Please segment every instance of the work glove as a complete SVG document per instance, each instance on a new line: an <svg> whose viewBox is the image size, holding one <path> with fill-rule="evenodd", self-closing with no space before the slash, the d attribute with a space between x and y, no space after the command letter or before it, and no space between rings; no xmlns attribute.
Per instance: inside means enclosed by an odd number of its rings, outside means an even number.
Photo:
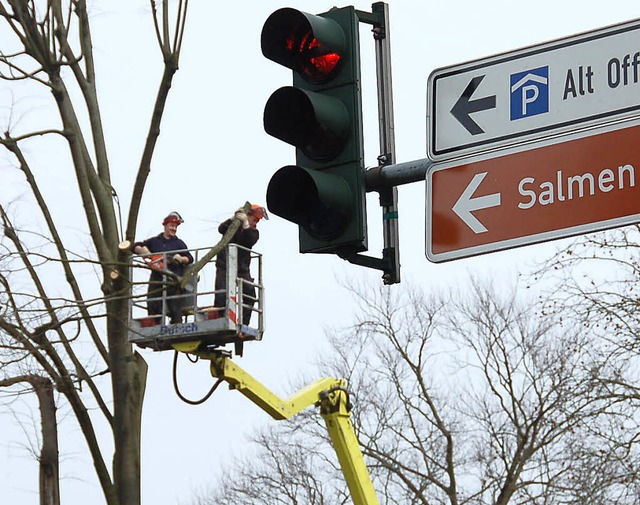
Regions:
<svg viewBox="0 0 640 505"><path fill-rule="evenodd" d="M171 262L180 264L181 262L182 264L182 256L179 254L174 254L171 259Z"/></svg>
<svg viewBox="0 0 640 505"><path fill-rule="evenodd" d="M245 213L241 211L237 211L235 214L235 218L239 219L240 220L242 224L242 228L245 229L249 228L249 223L247 215Z"/></svg>

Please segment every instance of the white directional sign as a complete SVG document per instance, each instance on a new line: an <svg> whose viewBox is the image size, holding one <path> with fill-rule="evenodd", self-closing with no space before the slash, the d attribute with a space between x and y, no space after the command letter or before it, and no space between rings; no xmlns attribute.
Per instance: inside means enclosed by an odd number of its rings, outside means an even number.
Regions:
<svg viewBox="0 0 640 505"><path fill-rule="evenodd" d="M431 159L444 160L566 132L640 115L640 19L499 55L437 70L430 75L428 83L427 112L428 154Z"/></svg>

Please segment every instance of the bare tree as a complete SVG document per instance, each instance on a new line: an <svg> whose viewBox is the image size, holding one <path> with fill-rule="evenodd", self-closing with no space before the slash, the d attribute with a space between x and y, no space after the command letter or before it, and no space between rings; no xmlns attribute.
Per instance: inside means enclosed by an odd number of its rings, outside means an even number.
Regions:
<svg viewBox="0 0 640 505"><path fill-rule="evenodd" d="M601 387L630 411L626 417L636 416L640 404L640 376L638 372L640 355L640 320L638 313L640 260L639 251L640 226L633 225L604 232L577 237L569 246L558 250L554 256L541 264L534 279L554 280L554 289L542 296L542 313L564 318L566 324L580 325L584 331L596 335L602 344L597 350L600 362L606 362L613 372L598 378ZM594 448L591 437L587 438L593 451L597 450L607 453L612 462L603 466L595 465L582 474L585 490L593 489L592 483L600 482L614 472L624 484L619 486L620 503L635 503L640 495L636 478L640 463L636 440L638 435L633 421L620 422L622 427L603 425L599 440L606 439L605 447ZM589 503L586 499L575 503Z"/></svg>
<svg viewBox="0 0 640 505"><path fill-rule="evenodd" d="M554 292L547 295L544 310L549 313L564 313L566 317L575 317L603 338L608 339L611 349L623 354L631 353L637 356L640 349L640 316L637 309L640 292L638 280L640 273L640 226L636 225L579 237L567 247L560 250L551 258L540 266L536 276L556 280Z"/></svg>
<svg viewBox="0 0 640 505"><path fill-rule="evenodd" d="M16 385L25 384L35 393L38 399L42 423L41 435L42 445L38 456L39 462L40 483L39 490L41 505L60 505L60 499L58 436L56 409L53 386L49 378L33 375L27 375L14 377L0 381L0 387L9 388Z"/></svg>
<svg viewBox="0 0 640 505"><path fill-rule="evenodd" d="M73 412L84 438L107 504L134 505L140 503L140 429L147 365L128 342L127 313L130 288L127 251L117 248L122 239L134 240L141 199L145 188L169 90L178 67L189 1L149 0L164 72L158 84L156 98L133 188L118 191L128 197L129 209L125 229L121 229L116 206L117 194L113 184L99 100L90 18L86 0L0 0L0 79L9 84L30 85L48 99L57 113L42 130L22 130L25 122L11 121L0 136L0 144L8 158L22 175L34 204L26 219L13 215L9 202L0 202L3 271L0 275L4 308L0 311L1 363L3 386L28 373L49 380ZM51 164L37 157L38 140L51 142L68 153L72 168L63 176L75 182L82 206L77 213L77 227L84 225L90 243L86 252L79 253L79 245L55 217L55 204L41 182L42 163ZM96 415L111 429L109 440L101 441L94 425ZM85 282L90 273L97 282ZM108 373L109 382L97 380Z"/></svg>
<svg viewBox="0 0 640 505"><path fill-rule="evenodd" d="M354 286L350 289L360 304L355 326L332 334L333 351L316 373L348 378L354 401L354 415L359 439L382 503L398 504L629 504L638 502L638 417L632 404L621 400L625 387L612 388L609 378L630 373L624 363L603 361L599 337L559 318L539 315L540 303L516 299L515 290L502 293L475 282L467 293L429 297L416 289ZM257 454L230 468L211 490L200 494L199 503L272 503L295 504L350 503L318 415L308 413L255 437Z"/></svg>

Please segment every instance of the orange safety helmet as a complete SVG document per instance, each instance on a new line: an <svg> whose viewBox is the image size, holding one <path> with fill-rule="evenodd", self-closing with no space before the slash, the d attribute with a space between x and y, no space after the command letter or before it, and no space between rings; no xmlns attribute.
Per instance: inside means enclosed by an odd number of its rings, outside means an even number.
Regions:
<svg viewBox="0 0 640 505"><path fill-rule="evenodd" d="M267 220L269 219L267 212L265 208L256 204L252 204L251 207L252 208L248 211L248 215L252 215L254 216L259 220L263 218Z"/></svg>
<svg viewBox="0 0 640 505"><path fill-rule="evenodd" d="M170 222L174 222L178 224L178 225L184 223L183 219L179 213L175 211L172 212L170 212L164 219L162 223L164 225L163 226Z"/></svg>

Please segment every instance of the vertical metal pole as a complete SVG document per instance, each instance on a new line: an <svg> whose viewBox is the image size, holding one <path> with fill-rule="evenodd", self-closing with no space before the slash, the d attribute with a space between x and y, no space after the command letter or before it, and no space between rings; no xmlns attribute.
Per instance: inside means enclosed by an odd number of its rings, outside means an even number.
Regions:
<svg viewBox="0 0 640 505"><path fill-rule="evenodd" d="M227 329L232 329L239 333L242 319L242 286L238 286L237 263L238 250L236 244L228 244L227 249L226 288L225 294L226 298L225 306L226 310L225 316Z"/></svg>
<svg viewBox="0 0 640 505"><path fill-rule="evenodd" d="M382 2L372 4L372 12L379 21L374 27L373 31L376 44L376 60L378 95L379 133L381 155L377 158L381 167L395 164L395 140L392 83L388 5ZM385 284L400 283L399 238L397 195L397 187L378 189L383 215L383 237L384 241L383 260L390 266L384 270L383 280Z"/></svg>

